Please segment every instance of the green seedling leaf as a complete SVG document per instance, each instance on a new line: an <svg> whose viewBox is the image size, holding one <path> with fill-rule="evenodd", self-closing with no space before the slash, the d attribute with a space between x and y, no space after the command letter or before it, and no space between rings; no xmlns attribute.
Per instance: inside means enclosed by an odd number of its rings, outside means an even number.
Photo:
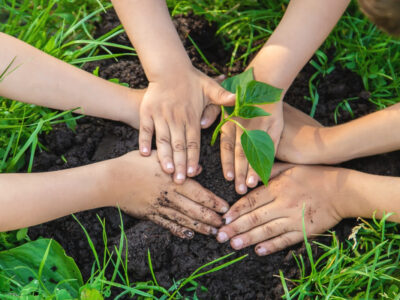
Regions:
<svg viewBox="0 0 400 300"><path fill-rule="evenodd" d="M256 106L242 106L239 111L239 115L241 118L250 119L256 117L267 116L271 115L264 110L263 109Z"/></svg>
<svg viewBox="0 0 400 300"><path fill-rule="evenodd" d="M267 186L271 171L274 160L274 156L275 152L274 148L274 144L270 136L266 132L259 130L253 130L249 131L244 131L241 137L241 143L246 156L250 164L260 177L264 184Z"/></svg>
<svg viewBox="0 0 400 300"><path fill-rule="evenodd" d="M235 76L228 78L222 82L221 86L232 93L236 93L237 86L246 87L248 83L254 80L253 72L253 68L250 68L244 72ZM242 89L242 93L246 90Z"/></svg>
<svg viewBox="0 0 400 300"><path fill-rule="evenodd" d="M67 256L61 246L53 240L47 239L40 239L35 241L29 242L18 247L0 252L0 271L4 274L23 285L27 285L31 282L38 281L45 289L51 293L58 289L64 289L71 295L76 298L79 296L79 289L83 284L82 276L77 266L72 258Z"/></svg>
<svg viewBox="0 0 400 300"><path fill-rule="evenodd" d="M247 104L264 104L271 103L279 101L283 90L272 86L265 83L253 80L248 82L246 87L244 103Z"/></svg>

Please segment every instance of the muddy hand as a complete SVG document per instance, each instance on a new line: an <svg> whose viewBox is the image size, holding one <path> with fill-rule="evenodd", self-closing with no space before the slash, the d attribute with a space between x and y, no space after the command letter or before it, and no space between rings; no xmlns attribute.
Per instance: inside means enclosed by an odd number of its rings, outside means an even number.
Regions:
<svg viewBox="0 0 400 300"><path fill-rule="evenodd" d="M145 156L150 155L151 143L153 134L155 130L158 155L163 170L168 174L173 174L175 183L182 184L187 176L191 177L195 176L198 165L200 149L200 132L201 126L206 127L215 115L215 107L207 107L211 104L224 105L234 105L235 95L225 90L214 80L194 68L181 75L179 81L175 76L173 81L166 79L161 82L150 82L140 107L140 122L139 145L141 154ZM203 125L200 124L203 115ZM202 112L207 109L204 116Z"/></svg>
<svg viewBox="0 0 400 300"><path fill-rule="evenodd" d="M343 218L336 207L337 197L340 192L340 187L336 184L341 181L346 185L346 170L337 168L298 166L294 167L284 164L275 164L273 173L276 177L270 181L268 187L263 186L254 190L234 204L224 216L226 225L220 229L216 239L220 242L225 242L229 240L232 247L237 250L256 244L255 250L258 255L267 255L286 248L303 240L302 221L303 204L306 231L308 236L315 234L322 233L336 224Z"/></svg>
<svg viewBox="0 0 400 300"><path fill-rule="evenodd" d="M120 166L116 172L115 176L120 187L116 192L117 204L126 212L138 218L143 218L151 220L157 224L170 230L173 234L183 238L192 238L194 235L194 231L207 235L215 235L218 229L222 224L222 217L218 214L227 212L229 208L228 204L195 181L190 179L186 180L182 185L175 184L172 179L171 175L166 174L162 171L155 151L148 157L143 157L136 151L128 154L120 158ZM196 175L201 171L198 167ZM137 174L140 169L140 176Z"/></svg>

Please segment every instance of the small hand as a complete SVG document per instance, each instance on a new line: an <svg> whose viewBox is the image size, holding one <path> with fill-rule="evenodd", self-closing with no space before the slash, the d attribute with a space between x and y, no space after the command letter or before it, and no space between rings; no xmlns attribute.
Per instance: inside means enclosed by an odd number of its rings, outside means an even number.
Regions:
<svg viewBox="0 0 400 300"><path fill-rule="evenodd" d="M222 128L221 133L221 143L220 147L221 151L221 162L225 179L229 181L235 179L235 184L236 192L240 194L245 194L247 191L247 187L255 187L260 179L257 174L249 164L247 160L241 144L241 140L242 130L237 126L231 122L227 122ZM246 129L253 130L255 129L264 130L269 133L275 145L275 150L277 149L283 127L282 106L282 101L262 106L262 108L271 114L271 116L265 117L258 117L253 119L247 120L242 119L238 120Z"/></svg>
<svg viewBox="0 0 400 300"><path fill-rule="evenodd" d="M225 90L215 81L193 67L185 74L166 79L162 82L150 82L141 104L140 111L140 126L139 143L140 153L145 156L150 155L152 135L155 129L158 155L162 168L168 174L174 174L174 182L182 184L187 176L191 177L195 176L198 165L200 149L200 130L201 126L205 127L213 122L217 114L218 109L210 104L227 105L234 105L235 95Z"/></svg>
<svg viewBox="0 0 400 300"><path fill-rule="evenodd" d="M117 205L126 212L138 218L143 218L148 219L163 227L167 228L174 234L182 238L192 238L194 234L193 231L208 235L217 233L217 228L222 225L222 220L219 214L228 211L229 205L224 201L203 187L195 181L190 179L185 181L182 185L175 184L172 179L171 175L165 174L162 170L158 161L156 152L152 152L151 156L146 158L141 156L137 151L134 151L114 160L115 165L115 175L112 176L115 180L116 185L114 198L117 199ZM196 175L202 170L198 169Z"/></svg>
<svg viewBox="0 0 400 300"><path fill-rule="evenodd" d="M304 219L307 236L322 233L337 224L343 217L340 208L336 207L337 197L352 196L342 192L342 188L346 185L348 170L336 168L299 166L293 167L292 165L276 163L273 170L276 177L270 181L268 187L263 186L256 189L236 202L224 216L227 225L222 227L219 231L217 238L218 242L224 242L230 239L231 246L237 250L256 244L255 250L258 255L266 255L286 248L303 240L302 218L303 204L304 206Z"/></svg>

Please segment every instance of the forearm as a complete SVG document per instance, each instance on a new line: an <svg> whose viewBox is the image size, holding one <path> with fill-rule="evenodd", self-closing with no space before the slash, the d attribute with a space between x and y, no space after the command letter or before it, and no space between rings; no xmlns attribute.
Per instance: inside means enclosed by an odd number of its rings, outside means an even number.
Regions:
<svg viewBox="0 0 400 300"><path fill-rule="evenodd" d="M280 23L267 42L251 63L249 67L254 67L254 73L257 80L262 81L277 87L287 90L299 72L312 56L326 38L343 13L350 1L348 0L326 0L322 1L308 0L291 0Z"/></svg>
<svg viewBox="0 0 400 300"><path fill-rule="evenodd" d="M384 213L395 213L389 220L400 222L400 178L396 177L382 176L368 174L351 170L341 169L337 169L336 185L333 186L336 188L336 195L335 204L339 212L343 218L356 217L371 218L376 211L377 218L381 218Z"/></svg>
<svg viewBox="0 0 400 300"><path fill-rule="evenodd" d="M111 203L112 193L110 174L110 161L103 162L77 168L60 171L43 173L19 174L0 174L0 190L3 192L0 200L0 231L7 231L34 225L58 218L69 214L91 209L107 206Z"/></svg>
<svg viewBox="0 0 400 300"><path fill-rule="evenodd" d="M335 157L335 162L340 162L350 160L350 159L384 153L400 149L400 136L396 129L400 127L400 104L396 104L388 108L344 124L325 129L326 133L329 137L330 145L328 149L330 157Z"/></svg>
<svg viewBox="0 0 400 300"><path fill-rule="evenodd" d="M19 40L0 32L0 73L4 71L14 58L16 59L10 69L15 71L8 73L0 84L0 95L11 99L56 109L65 110L79 108L76 112L88 115L110 119L127 123L137 128L139 124L139 107L143 91L130 89L104 80L59 60Z"/></svg>
<svg viewBox="0 0 400 300"><path fill-rule="evenodd" d="M165 0L113 0L113 5L128 35L138 54L146 74L150 82L159 80L160 78L164 80L171 77L171 70L174 70L174 74L183 72L192 66L169 15Z"/></svg>

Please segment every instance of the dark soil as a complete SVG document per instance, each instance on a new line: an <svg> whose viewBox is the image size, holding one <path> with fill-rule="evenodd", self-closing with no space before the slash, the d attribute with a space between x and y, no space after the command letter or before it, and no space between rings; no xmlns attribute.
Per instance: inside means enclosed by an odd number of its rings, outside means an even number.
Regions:
<svg viewBox="0 0 400 300"><path fill-rule="evenodd" d="M191 240L180 240L165 230L147 221L136 220L123 214L124 224L129 243L129 270L133 281L142 281L151 279L146 257L148 248L150 248L156 275L160 284L170 286L174 279L184 278L201 265L233 251L228 244L219 245L214 238L197 235ZM88 117L79 120L76 132L72 132L64 125L58 126L40 140L50 151L38 153L35 162L34 171L44 171L57 170L79 166L119 156L127 152L138 148L138 132L124 124ZM200 279L201 283L208 288L208 293L200 293L200 299L279 299L283 293L280 279L276 277L281 269L286 278L293 278L300 274L291 253L305 254L304 244L298 244L290 249L265 257L257 257L252 248L241 251L236 255L248 253L249 258L226 269ZM361 116L375 110L374 106L365 100L366 93L358 76L337 67L331 74L322 79L319 88L320 98L315 117L325 125L333 125L333 112L338 103L347 97L360 96L360 100L351 102L351 106L356 116ZM229 53L224 50L215 34L215 28L199 17L191 16L179 16L174 21L181 37L194 65L209 75L216 75L202 60L191 43L186 37L189 33L216 68L226 73L230 71L234 73L241 71L239 64L232 70L227 70L225 66L229 59ZM94 258L81 228L72 217L65 217L30 229L30 237L35 238L42 236L56 239L77 262L85 278L89 277ZM210 147L211 129L204 131L202 137L201 161L204 171L197 179L202 185L231 203L241 198L235 192L233 184L224 180L220 166L219 146ZM128 58L117 61L110 60L88 64L84 67L90 72L97 66L100 66L100 76L107 79L117 78L135 88L145 88L147 80L137 58ZM118 241L120 233L120 221L117 209L108 208L76 214L78 218L90 233L94 244L99 251L103 248L102 229L96 215L106 220L107 232L110 240ZM344 166L375 174L400 176L400 169L393 163L399 161L400 153L396 152L348 162ZM300 73L284 100L309 114L311 103L303 98L308 94L308 80L314 71L309 65ZM101 25L98 35L119 23L114 14L109 12ZM348 220L339 224L335 229L340 237L346 237L355 221ZM338 120L344 122L352 119L348 113L342 112ZM119 43L129 43L126 36L122 35L116 38ZM61 155L65 156L67 164L61 159ZM317 256L319 251L314 247L314 251Z"/></svg>

